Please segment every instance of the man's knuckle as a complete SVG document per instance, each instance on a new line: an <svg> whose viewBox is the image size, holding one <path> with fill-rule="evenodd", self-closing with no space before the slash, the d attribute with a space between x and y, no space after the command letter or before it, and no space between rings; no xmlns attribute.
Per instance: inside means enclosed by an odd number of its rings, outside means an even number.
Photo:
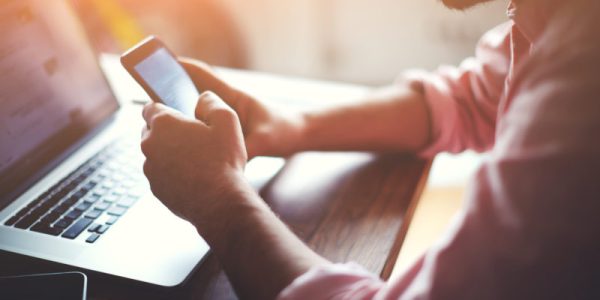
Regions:
<svg viewBox="0 0 600 300"><path fill-rule="evenodd" d="M220 120L227 122L232 122L236 120L237 118L237 114L231 109L222 107L218 107L220 108L217 108L213 111L214 117Z"/></svg>
<svg viewBox="0 0 600 300"><path fill-rule="evenodd" d="M156 115L152 120L152 128L159 128L164 126L168 126L173 123L174 118L173 116L165 112L161 112Z"/></svg>
<svg viewBox="0 0 600 300"><path fill-rule="evenodd" d="M146 137L141 141L140 146L142 152L147 158L150 152L151 145L150 144L150 137Z"/></svg>
<svg viewBox="0 0 600 300"><path fill-rule="evenodd" d="M149 178L150 172L150 163L148 159L146 159L143 164L143 171L147 178L148 176Z"/></svg>

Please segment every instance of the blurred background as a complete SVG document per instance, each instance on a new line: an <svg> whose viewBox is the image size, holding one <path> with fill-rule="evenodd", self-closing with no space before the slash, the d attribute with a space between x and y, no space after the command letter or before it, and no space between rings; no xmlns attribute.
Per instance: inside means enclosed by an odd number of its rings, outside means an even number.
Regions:
<svg viewBox="0 0 600 300"><path fill-rule="evenodd" d="M373 85L390 83L401 70L416 67L432 69L441 64L455 64L473 53L476 42L485 31L507 19L505 13L507 1L500 0L462 12L447 9L437 0L176 0L72 0L98 50L118 54L148 34L159 35L177 54L198 58L215 65L315 78Z"/></svg>

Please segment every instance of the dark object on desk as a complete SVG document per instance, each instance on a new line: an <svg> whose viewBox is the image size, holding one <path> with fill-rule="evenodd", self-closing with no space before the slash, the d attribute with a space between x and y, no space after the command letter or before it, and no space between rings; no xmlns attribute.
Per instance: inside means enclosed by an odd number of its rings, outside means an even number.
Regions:
<svg viewBox="0 0 600 300"><path fill-rule="evenodd" d="M39 299L50 300L85 300L87 293L87 278L85 274L78 272L67 272L63 273L54 273L38 274L4 277L0 277L0 297L5 300L22 299L35 300Z"/></svg>

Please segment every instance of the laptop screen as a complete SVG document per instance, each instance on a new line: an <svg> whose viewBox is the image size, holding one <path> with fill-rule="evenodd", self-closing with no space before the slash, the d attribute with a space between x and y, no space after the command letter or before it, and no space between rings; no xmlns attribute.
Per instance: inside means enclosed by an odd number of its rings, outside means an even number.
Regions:
<svg viewBox="0 0 600 300"><path fill-rule="evenodd" d="M66 1L26 0L2 0L0 7L0 208L12 200L16 190L31 183L34 179L42 176L45 169L70 147L109 117L119 107L98 65L97 58L86 38L78 19Z"/></svg>

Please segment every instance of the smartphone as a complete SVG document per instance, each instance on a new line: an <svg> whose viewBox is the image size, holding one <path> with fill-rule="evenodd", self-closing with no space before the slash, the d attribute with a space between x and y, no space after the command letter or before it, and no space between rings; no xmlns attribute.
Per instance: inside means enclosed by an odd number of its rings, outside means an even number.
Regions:
<svg viewBox="0 0 600 300"><path fill-rule="evenodd" d="M125 68L147 93L153 101L162 103L179 111L188 117L195 118L195 107L200 94L193 81L183 67L177 60L175 55L156 36L149 36L138 44L127 51L121 57L121 63Z"/></svg>
<svg viewBox="0 0 600 300"><path fill-rule="evenodd" d="M29 299L33 300L37 299L64 300L85 300L87 296L87 278L85 274L78 272L65 272L63 273L52 273L27 275L4 277L0 277L0 298L8 300L19 299Z"/></svg>

